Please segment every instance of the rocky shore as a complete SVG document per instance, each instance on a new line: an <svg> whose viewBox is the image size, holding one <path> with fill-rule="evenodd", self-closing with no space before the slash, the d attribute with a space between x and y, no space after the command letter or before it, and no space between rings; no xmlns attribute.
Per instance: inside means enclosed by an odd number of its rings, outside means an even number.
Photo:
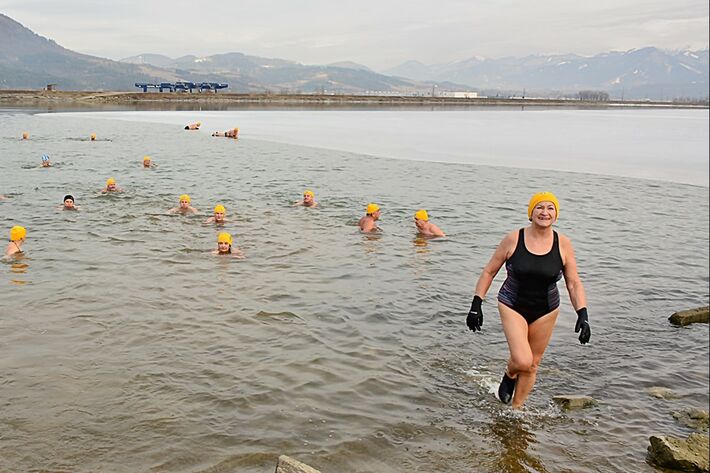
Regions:
<svg viewBox="0 0 710 473"><path fill-rule="evenodd" d="M626 101L622 102L614 101L601 102L595 101L567 100L527 98L506 99L500 98L471 98L392 96L300 94L246 93L235 93L127 92L57 91L35 90L0 90L0 104L8 106L104 106L108 105L137 106L193 105L203 107L216 107L248 105L343 106L363 105L368 106L470 106L529 106L552 107L597 108L637 107L650 108L694 108L707 109L709 105L701 103L696 104L664 102Z"/></svg>

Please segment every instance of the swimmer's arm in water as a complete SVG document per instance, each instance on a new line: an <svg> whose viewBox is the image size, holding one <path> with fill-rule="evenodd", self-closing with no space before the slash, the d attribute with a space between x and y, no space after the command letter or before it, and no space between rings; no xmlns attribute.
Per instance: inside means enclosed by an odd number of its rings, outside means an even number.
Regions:
<svg viewBox="0 0 710 473"><path fill-rule="evenodd" d="M304 205L302 200L298 200L300 201L296 201L291 205L295 207L296 206L302 206Z"/></svg>
<svg viewBox="0 0 710 473"><path fill-rule="evenodd" d="M489 261L483 269L481 274L476 284L474 294L483 299L488 291L493 280L506 260L511 256L517 242L518 230L508 233L500 243Z"/></svg>
<svg viewBox="0 0 710 473"><path fill-rule="evenodd" d="M177 213L180 209L180 207L175 207L170 209L167 211L170 215L171 214Z"/></svg>
<svg viewBox="0 0 710 473"><path fill-rule="evenodd" d="M431 224L430 229L432 236L437 237L444 237L446 236L444 232L437 226L435 224Z"/></svg>
<svg viewBox="0 0 710 473"><path fill-rule="evenodd" d="M7 197L3 195L0 195L0 200L4 200L8 198Z"/></svg>
<svg viewBox="0 0 710 473"><path fill-rule="evenodd" d="M560 251L563 262L563 273L570 300L575 311L587 306L585 290L578 274L577 265L571 241L565 236L559 234Z"/></svg>
<svg viewBox="0 0 710 473"><path fill-rule="evenodd" d="M232 248L232 252L231 255L232 257L241 259L245 258L245 256L243 252L241 250Z"/></svg>
<svg viewBox="0 0 710 473"><path fill-rule="evenodd" d="M210 217L206 219L204 223L206 224L215 222L215 217Z"/></svg>
<svg viewBox="0 0 710 473"><path fill-rule="evenodd" d="M199 213L199 210L193 207L189 207L188 210L190 213L195 214Z"/></svg>

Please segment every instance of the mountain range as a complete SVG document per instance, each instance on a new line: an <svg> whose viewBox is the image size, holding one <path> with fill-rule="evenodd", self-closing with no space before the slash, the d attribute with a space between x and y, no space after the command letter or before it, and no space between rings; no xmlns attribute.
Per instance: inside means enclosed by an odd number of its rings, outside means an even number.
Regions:
<svg viewBox="0 0 710 473"><path fill-rule="evenodd" d="M590 57L575 55L538 55L516 58L489 59L474 57L464 61L430 65L409 61L379 73L361 64L345 61L324 65L305 65L293 61L253 56L237 52L204 56L189 55L175 58L157 54L143 54L118 61L77 53L33 32L11 18L0 14L0 89L42 88L51 83L63 90L135 90L134 83L186 81L199 82L228 82L230 92L307 92L364 93L375 91L394 94L430 94L436 85L439 92L473 90L489 95L539 95L550 97L573 94L583 89L607 90L613 97L663 99L682 97L707 99L708 95L708 50L670 52L651 47L623 52L609 52Z"/></svg>
<svg viewBox="0 0 710 473"><path fill-rule="evenodd" d="M586 89L595 89L607 91L613 96L619 96L623 93L629 98L651 98L658 99L678 97L707 98L708 92L709 50L665 51L651 47L621 52L609 52L588 57L573 54L559 55L533 55L521 58L488 59L476 57L463 61L442 64L426 65L416 61L409 61L383 72L387 74L423 81L447 80L484 90L542 91L576 91Z"/></svg>

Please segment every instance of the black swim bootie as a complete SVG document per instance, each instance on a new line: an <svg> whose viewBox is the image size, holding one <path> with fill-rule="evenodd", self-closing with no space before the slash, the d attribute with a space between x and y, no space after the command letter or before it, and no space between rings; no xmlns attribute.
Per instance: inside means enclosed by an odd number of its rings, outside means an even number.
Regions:
<svg viewBox="0 0 710 473"><path fill-rule="evenodd" d="M505 404L510 404L512 400L516 385L517 381L517 377L514 379L509 377L506 372L505 372L499 387L498 392L498 396L501 402Z"/></svg>

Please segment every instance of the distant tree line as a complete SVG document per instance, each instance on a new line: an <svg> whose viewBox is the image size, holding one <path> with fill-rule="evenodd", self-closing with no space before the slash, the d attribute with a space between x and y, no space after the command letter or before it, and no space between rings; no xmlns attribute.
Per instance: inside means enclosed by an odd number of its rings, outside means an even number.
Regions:
<svg viewBox="0 0 710 473"><path fill-rule="evenodd" d="M606 91L587 90L583 90L578 92L578 99L585 101L591 101L604 102L609 101L609 95Z"/></svg>

